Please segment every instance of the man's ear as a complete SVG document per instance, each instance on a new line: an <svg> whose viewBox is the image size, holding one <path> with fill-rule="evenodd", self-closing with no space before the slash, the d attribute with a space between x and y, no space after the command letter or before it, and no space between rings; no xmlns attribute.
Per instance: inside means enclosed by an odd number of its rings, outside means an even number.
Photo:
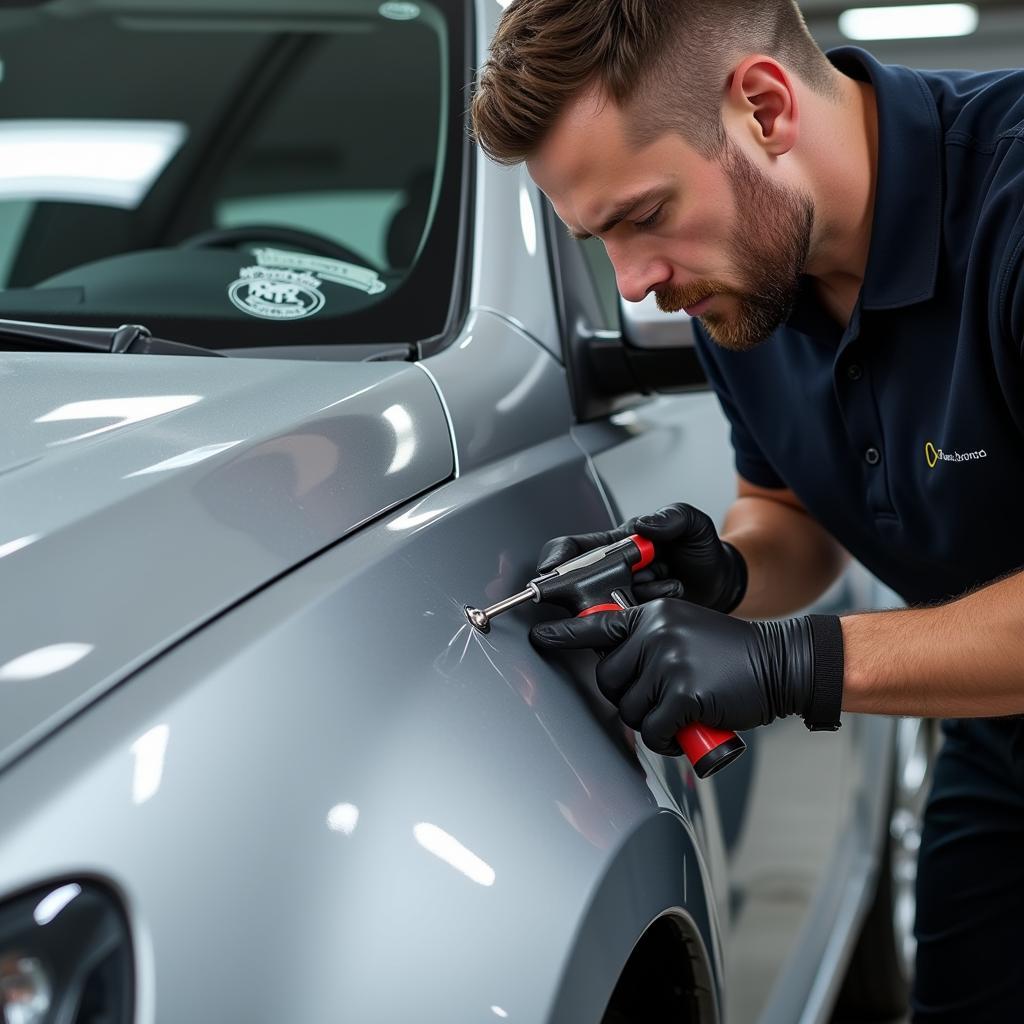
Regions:
<svg viewBox="0 0 1024 1024"><path fill-rule="evenodd" d="M792 149L798 137L799 115L797 96L792 79L776 61L763 55L752 55L737 66L730 80L727 92L726 106L733 119L738 119L751 133L756 144L762 146L771 156L781 156Z"/></svg>

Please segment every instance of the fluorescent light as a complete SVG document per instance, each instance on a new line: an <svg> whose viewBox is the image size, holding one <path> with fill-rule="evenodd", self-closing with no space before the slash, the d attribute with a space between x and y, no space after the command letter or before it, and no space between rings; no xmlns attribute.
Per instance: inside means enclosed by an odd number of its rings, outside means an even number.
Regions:
<svg viewBox="0 0 1024 1024"><path fill-rule="evenodd" d="M0 199L54 200L98 204L130 209L136 208L185 140L188 130L180 122L117 120L47 120L15 119L0 121Z"/></svg>
<svg viewBox="0 0 1024 1024"><path fill-rule="evenodd" d="M979 19L978 9L972 4L951 3L851 9L841 14L838 21L840 31L850 39L863 40L950 37L969 35L977 30Z"/></svg>

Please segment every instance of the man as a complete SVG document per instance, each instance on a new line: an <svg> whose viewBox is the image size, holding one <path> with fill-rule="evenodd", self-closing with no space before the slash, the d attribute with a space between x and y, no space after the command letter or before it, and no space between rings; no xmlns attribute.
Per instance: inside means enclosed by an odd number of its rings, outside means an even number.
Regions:
<svg viewBox="0 0 1024 1024"><path fill-rule="evenodd" d="M741 730L799 713L811 728L839 728L840 710L952 718L927 817L919 874L918 962L914 1004L916 1021L1009 1022L1024 1014L1024 981L1017 939L1024 908L1024 749L1017 716L1024 708L1024 438L1024 73L921 72L881 65L857 48L820 52L792 0L514 0L502 18L473 101L475 135L491 158L526 166L573 235L602 239L628 301L654 292L663 311L686 310L698 319L698 350L732 427L739 484L720 539L707 516L683 503L625 525L656 540L663 564L637 609L536 626L531 637L542 650L591 647L607 652L597 670L600 688L652 749L673 755L676 731L691 720ZM913 608L884 613L749 621L792 614L816 598L839 573L846 549L900 593ZM608 538L596 535L552 540L541 555L541 569Z"/></svg>

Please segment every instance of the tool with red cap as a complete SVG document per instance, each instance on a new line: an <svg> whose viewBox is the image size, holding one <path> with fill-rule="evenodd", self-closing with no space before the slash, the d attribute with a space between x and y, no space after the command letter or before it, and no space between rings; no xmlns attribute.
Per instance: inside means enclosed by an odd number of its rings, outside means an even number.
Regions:
<svg viewBox="0 0 1024 1024"><path fill-rule="evenodd" d="M617 611L636 605L630 587L633 574L649 565L654 560L655 548L650 540L635 534L620 541L587 551L529 582L525 590L486 609L466 608L467 617L474 627L485 633L489 632L491 620L496 616L527 602L554 604L579 617L606 611ZM699 778L706 778L725 767L741 755L747 746L735 732L715 729L697 722L681 728L676 738Z"/></svg>

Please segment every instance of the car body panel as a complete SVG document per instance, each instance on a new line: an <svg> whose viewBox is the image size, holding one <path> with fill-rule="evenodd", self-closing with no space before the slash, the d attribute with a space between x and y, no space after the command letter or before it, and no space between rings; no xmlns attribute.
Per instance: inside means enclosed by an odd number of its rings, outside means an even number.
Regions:
<svg viewBox="0 0 1024 1024"><path fill-rule="evenodd" d="M473 310L457 340L448 349L417 364L435 383L449 413L460 473L551 438L568 435L572 422L564 368L539 341L505 318L486 310Z"/></svg>
<svg viewBox="0 0 1024 1024"><path fill-rule="evenodd" d="M44 353L5 355L1 372L8 382L0 491L4 589L22 596L5 609L5 628L0 644L0 675L4 689L4 713L0 718L0 763L6 762L121 677L206 619L376 516L451 476L454 462L444 411L430 380L405 364L309 364L285 361Z"/></svg>
<svg viewBox="0 0 1024 1024"><path fill-rule="evenodd" d="M471 310L488 309L507 319L560 358L562 352L541 210L542 197L523 165L507 167L491 162L479 148L473 153L475 184L474 253L485 257L474 259L469 298ZM502 6L492 0L474 0L477 27L475 67L481 67L488 58L488 45L502 12Z"/></svg>
<svg viewBox="0 0 1024 1024"><path fill-rule="evenodd" d="M647 756L593 688L592 656L545 662L529 646L526 626L544 613L532 606L498 620L487 638L469 628L461 603L507 592L528 572L537 547L552 531L601 525L607 514L584 455L564 436L476 470L382 519L265 589L145 669L8 771L0 781L0 856L6 888L84 872L109 878L124 896L140 946L140 993L145 1019L358 1020L488 1021L498 1006L511 1019L583 1024L599 1015L616 980L608 964L626 956L653 916L691 902L705 949L720 948L702 889L707 873L694 837L704 826L691 777L683 813L650 774ZM577 943L579 922L616 911L616 935ZM255 965L288 964L286 975L256 985ZM671 849L680 859L652 872L650 859Z"/></svg>

